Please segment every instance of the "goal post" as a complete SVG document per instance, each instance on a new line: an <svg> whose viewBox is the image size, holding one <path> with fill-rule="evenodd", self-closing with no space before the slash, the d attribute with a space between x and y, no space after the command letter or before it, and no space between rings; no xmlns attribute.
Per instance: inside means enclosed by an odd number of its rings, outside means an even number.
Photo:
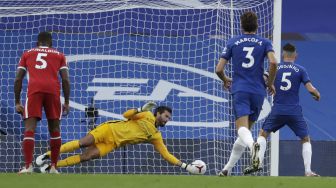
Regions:
<svg viewBox="0 0 336 188"><path fill-rule="evenodd" d="M40 31L51 31L53 38L53 46L64 53L68 63L71 83L70 114L61 121L62 142L81 138L96 125L112 119L122 119L122 113L130 108L136 108L148 101L155 101L160 105L167 105L173 108L172 120L161 131L169 151L184 162L191 162L197 159L203 160L207 165L207 175L215 175L223 168L229 157L236 136L231 95L222 89L222 83L215 74L215 67L229 37L240 34L239 16L246 10L255 11L259 18L259 35L273 40L278 58L280 51L281 8L281 0L198 0L182 1L172 0L154 1L150 0L118 1L101 0L93 1L86 0L74 1L23 1L17 0L10 3L0 2L0 44L3 49L0 53L0 79L1 83L0 98L1 106L0 121L0 172L16 172L23 164L23 157L21 151L21 144L24 128L22 119L15 111L13 86L17 65L23 51L35 47L37 35ZM104 157L72 167L60 168L61 173L98 173L187 174L184 170L169 164L158 154L149 143L122 147ZM265 169L258 174L267 175L277 175L278 138L273 136L266 152ZM49 137L45 115L38 124L35 136L35 158L48 150ZM244 168L251 163L247 150L231 173L235 175L241 175ZM253 131L254 139L270 109L270 100L265 100L264 109ZM24 105L27 84L25 79L21 100ZM93 108L98 111L99 117L91 117L96 112L88 112ZM61 154L62 159L72 154ZM232 74L232 70L228 69L228 74Z"/></svg>
<svg viewBox="0 0 336 188"><path fill-rule="evenodd" d="M282 8L282 0L274 0L274 23L273 40L273 44L275 52L276 57L279 62L281 61L281 29ZM278 176L279 172L279 142L280 140L279 135L279 131L275 132L277 133L271 133L271 149L272 147L270 159L271 157L271 164L270 175L273 176Z"/></svg>

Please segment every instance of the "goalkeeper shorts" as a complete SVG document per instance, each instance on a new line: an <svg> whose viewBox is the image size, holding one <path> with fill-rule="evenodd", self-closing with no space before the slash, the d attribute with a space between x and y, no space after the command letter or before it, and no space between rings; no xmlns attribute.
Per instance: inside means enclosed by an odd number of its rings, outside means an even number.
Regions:
<svg viewBox="0 0 336 188"><path fill-rule="evenodd" d="M106 155L112 151L116 148L116 144L115 144L113 136L108 122L104 122L106 123L103 123L93 130L88 133L94 137L95 141L95 145L98 149L101 157Z"/></svg>

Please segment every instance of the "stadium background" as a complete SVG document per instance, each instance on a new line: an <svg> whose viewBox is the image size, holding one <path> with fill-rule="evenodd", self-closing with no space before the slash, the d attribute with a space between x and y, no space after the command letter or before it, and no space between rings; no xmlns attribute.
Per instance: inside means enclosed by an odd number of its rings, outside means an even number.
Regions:
<svg viewBox="0 0 336 188"><path fill-rule="evenodd" d="M312 168L322 175L328 175L332 176L336 175L336 170L331 167L335 166L334 157L336 155L335 144L336 132L334 131L332 117L336 115L335 108L336 103L333 97L336 97L336 89L332 84L328 85L331 81L336 80L335 75L331 72L336 69L336 64L332 62L331 56L336 46L336 26L329 23L333 23L332 17L326 17L324 13L333 11L331 7L335 7L336 3L331 0L327 0L317 6L313 0L308 0L303 3L297 0L295 1L283 0L282 39L283 44L288 41L293 42L298 47L299 56L298 63L306 67L313 82L320 90L322 97L321 102L317 103L313 101L308 93L303 91L300 95L304 113L310 128L310 131L313 142L313 153ZM301 146L294 134L288 129L283 129L280 133L280 153L279 175L303 175L303 167L301 155ZM22 125L7 123L12 121L11 116L5 115L13 113L13 106L8 106L8 103L3 103L3 100L9 97L5 87L1 87L1 99L0 129L6 129L8 134L13 134L20 138L22 130ZM16 49L22 51L28 47L20 45L20 40L26 40L23 38L14 39L17 34L11 32L13 36L10 40L12 45L7 46L3 45L4 49L12 48L13 54L2 54L3 57L17 54ZM8 34L5 28L11 27L11 20L7 21L2 20L0 34L0 43L8 43L3 36ZM11 71L16 67L17 62L1 62L4 63L9 63L10 66L2 66L2 72ZM15 75L7 74L7 79L0 80L2 85L12 82ZM2 138L4 137L0 136L0 152L4 152L3 149L11 146L3 144ZM172 135L171 137L189 138L191 135ZM20 161L15 155L18 151L12 151L14 157L10 160ZM71 36L63 35L61 40L67 41ZM87 38L92 36L87 36L83 35L77 35L89 42ZM65 47L63 50L65 54L71 53ZM116 27L111 26L111 35ZM42 137L37 135L36 139L46 139ZM13 144L18 144L18 140L13 140ZM128 40L116 37L115 40ZM31 34L35 34L35 30L31 30ZM78 27L79 31L86 28ZM95 53L90 48L88 52ZM100 70L103 75L106 70ZM77 138L83 135L73 135ZM73 138L69 137L64 140L70 140ZM182 41L168 41L178 43ZM92 80L92 78L84 78L82 79ZM14 117L19 120L19 115ZM119 170L124 173L124 168ZM77 132L85 132L85 130L81 130ZM169 139L170 135L164 135ZM2 161L9 159L1 158ZM89 104L90 100L84 103ZM296 13L300 9L300 14ZM144 37L144 41L149 39ZM84 54L86 49L82 49ZM91 38L92 42L96 40ZM161 57L163 59L170 57ZM80 95L86 95L81 92ZM78 115L84 112L78 112ZM112 44L109 48L113 48ZM200 84L203 81L199 80ZM211 85L206 86L211 88ZM126 53L120 52L124 55ZM125 156L118 156L122 158Z"/></svg>

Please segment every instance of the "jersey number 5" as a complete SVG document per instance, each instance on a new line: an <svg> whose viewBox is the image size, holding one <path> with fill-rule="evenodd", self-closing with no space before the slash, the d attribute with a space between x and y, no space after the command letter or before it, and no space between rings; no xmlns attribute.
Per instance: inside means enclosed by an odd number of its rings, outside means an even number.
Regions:
<svg viewBox="0 0 336 188"><path fill-rule="evenodd" d="M247 63L243 62L242 65L242 67L247 68L249 68L253 66L255 61L254 60L254 56L253 58L252 53L254 49L254 47L245 47L244 46L243 51L247 51L247 53L245 57L250 61Z"/></svg>
<svg viewBox="0 0 336 188"><path fill-rule="evenodd" d="M45 69L47 66L47 61L42 58L42 57L46 57L48 55L45 53L38 53L36 58L36 62L41 62L42 64L40 65L36 64L35 67L37 69Z"/></svg>
<svg viewBox="0 0 336 188"><path fill-rule="evenodd" d="M284 91L286 91L290 89L292 85L290 80L286 78L289 76L291 76L291 72L284 72L282 76L281 82L287 83L287 86L283 87L285 86L280 86L280 89Z"/></svg>

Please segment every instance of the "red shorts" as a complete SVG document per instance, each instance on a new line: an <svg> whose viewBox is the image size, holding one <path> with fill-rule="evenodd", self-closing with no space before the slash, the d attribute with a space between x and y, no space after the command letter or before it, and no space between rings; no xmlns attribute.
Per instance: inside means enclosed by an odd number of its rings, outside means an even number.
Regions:
<svg viewBox="0 0 336 188"><path fill-rule="evenodd" d="M52 94L46 93L33 93L27 97L24 110L24 115L23 113L24 119L35 117L41 119L42 117L42 108L43 106L47 119L61 119L62 107L60 99L60 96Z"/></svg>

